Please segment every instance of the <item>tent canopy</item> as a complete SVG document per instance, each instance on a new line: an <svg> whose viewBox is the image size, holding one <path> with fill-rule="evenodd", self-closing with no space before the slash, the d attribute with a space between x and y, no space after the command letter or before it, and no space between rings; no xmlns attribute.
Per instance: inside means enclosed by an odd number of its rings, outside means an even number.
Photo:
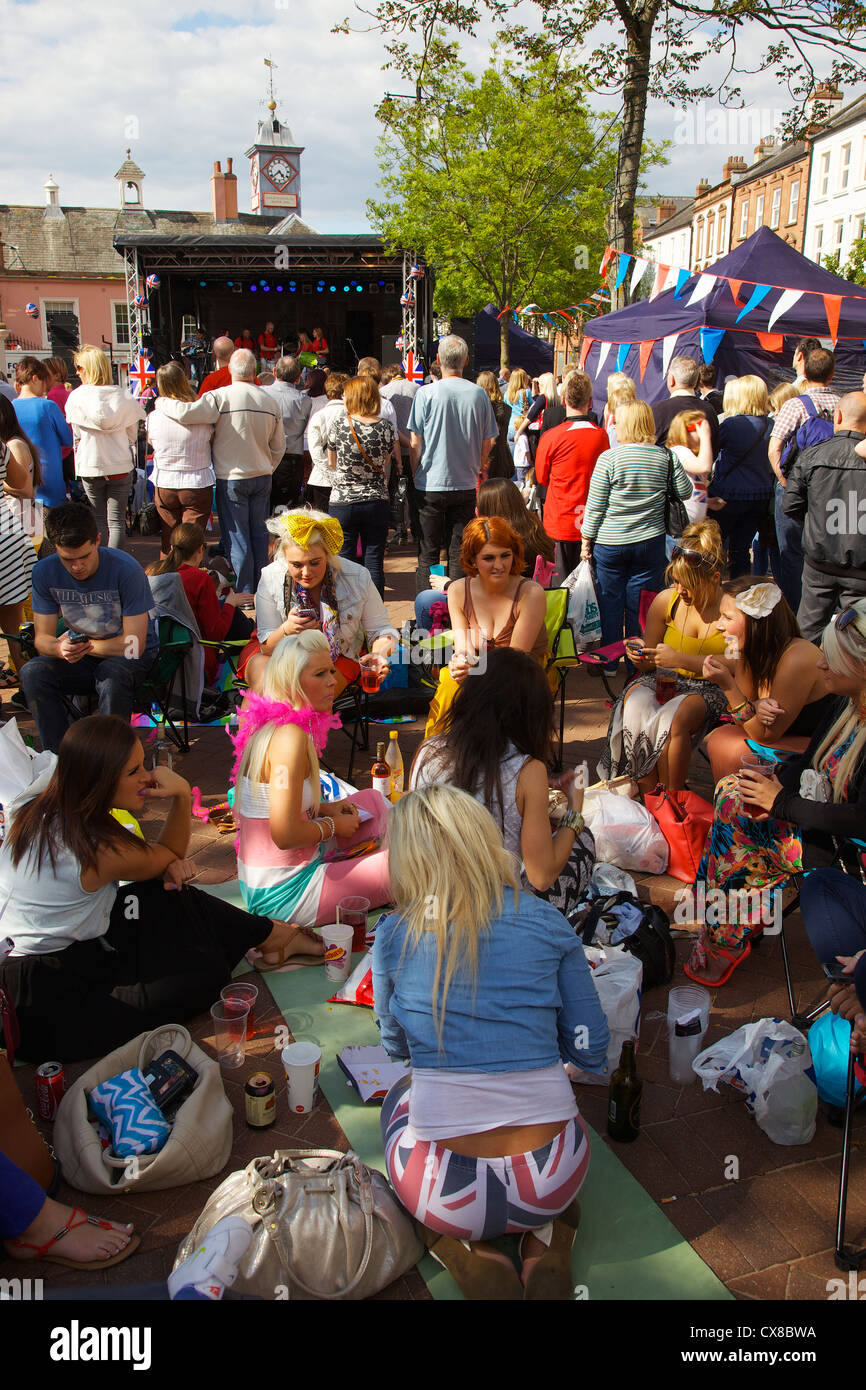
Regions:
<svg viewBox="0 0 866 1390"><path fill-rule="evenodd" d="M791 360L797 340L808 335L836 344L837 380L843 389L858 388L866 362L866 290L832 274L805 257L765 226L703 273L686 278L651 301L644 300L590 321L584 337L592 341L583 362L594 383L596 403L605 403L607 378L613 370L625 370L638 384L640 397L651 403L666 397L665 370L672 356L685 355L715 364L719 382L729 375L757 374L772 384L793 377ZM641 352L646 362L641 372Z"/></svg>
<svg viewBox="0 0 866 1390"><path fill-rule="evenodd" d="M536 376L553 370L554 355L552 346L524 330L513 321L509 325L509 352L511 367L522 367L531 376ZM475 317L475 359L477 371L488 370L498 372L500 364L500 322L497 316L498 312L494 305L489 304Z"/></svg>

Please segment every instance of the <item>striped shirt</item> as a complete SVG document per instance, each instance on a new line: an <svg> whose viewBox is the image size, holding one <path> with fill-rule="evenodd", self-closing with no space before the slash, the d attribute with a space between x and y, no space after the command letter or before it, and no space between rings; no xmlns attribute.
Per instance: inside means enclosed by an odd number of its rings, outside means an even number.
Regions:
<svg viewBox="0 0 866 1390"><path fill-rule="evenodd" d="M629 545L665 534L665 499L667 488L669 454L666 449L646 444L626 444L604 452L598 458L591 479L582 531L583 538L607 545ZM674 456L673 475L677 495L684 500L692 494L692 484L678 459Z"/></svg>

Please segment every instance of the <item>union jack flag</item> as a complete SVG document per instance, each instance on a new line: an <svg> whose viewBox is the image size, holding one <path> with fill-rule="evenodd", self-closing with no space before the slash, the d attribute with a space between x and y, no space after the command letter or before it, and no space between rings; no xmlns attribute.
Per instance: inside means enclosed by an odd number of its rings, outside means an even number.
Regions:
<svg viewBox="0 0 866 1390"><path fill-rule="evenodd" d="M409 350L402 364L405 376L408 381L423 383L424 377L424 368L421 360L415 358L413 351Z"/></svg>
<svg viewBox="0 0 866 1390"><path fill-rule="evenodd" d="M155 371L149 359L141 353L129 371L130 385L133 395L138 396L155 380Z"/></svg>

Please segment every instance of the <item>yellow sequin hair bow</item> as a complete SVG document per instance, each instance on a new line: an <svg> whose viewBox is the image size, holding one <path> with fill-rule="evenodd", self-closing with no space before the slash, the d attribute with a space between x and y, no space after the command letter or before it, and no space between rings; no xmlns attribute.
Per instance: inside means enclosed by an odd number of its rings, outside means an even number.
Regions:
<svg viewBox="0 0 866 1390"><path fill-rule="evenodd" d="M335 518L302 510L282 512L267 522L267 527L270 532L284 540L288 539L307 551L313 544L322 543L331 555L337 555L342 547L344 538L342 527Z"/></svg>

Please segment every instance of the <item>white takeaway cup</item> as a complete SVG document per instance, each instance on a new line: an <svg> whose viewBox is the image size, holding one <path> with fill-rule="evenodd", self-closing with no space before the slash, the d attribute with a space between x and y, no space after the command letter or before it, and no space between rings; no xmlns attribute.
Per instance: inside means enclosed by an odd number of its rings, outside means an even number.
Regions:
<svg viewBox="0 0 866 1390"><path fill-rule="evenodd" d="M286 1078L289 1109L291 1113L307 1113L314 1107L318 1091L318 1077L322 1054L321 1048L309 1041L297 1041L286 1046L280 1054Z"/></svg>
<svg viewBox="0 0 866 1390"><path fill-rule="evenodd" d="M325 925L322 929L322 939L325 949L325 972L328 980L335 983L344 983L348 977L351 969L351 958L353 935L354 930L351 924L339 923Z"/></svg>

